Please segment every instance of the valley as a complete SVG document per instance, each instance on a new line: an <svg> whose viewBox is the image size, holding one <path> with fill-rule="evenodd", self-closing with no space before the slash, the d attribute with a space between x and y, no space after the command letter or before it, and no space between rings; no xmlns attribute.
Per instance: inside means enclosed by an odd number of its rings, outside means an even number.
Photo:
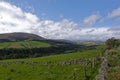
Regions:
<svg viewBox="0 0 120 80"><path fill-rule="evenodd" d="M114 69L116 70L116 66L120 64L118 63L114 63L115 60L119 60L119 54L114 58L114 52L117 48L112 49L113 43L115 47L117 45L112 41L118 41L113 39L111 39L106 42L99 43L91 42L78 43L68 41L60 40L48 40L46 39L42 40L30 39L28 38L24 40L18 40L18 38L14 38L14 41L10 41L2 42L0 44L0 80L99 80L99 78L101 79L105 77L108 78L108 80L110 80L109 77L112 73L113 74L112 69ZM107 66L108 64L109 68L107 68L106 74L103 75L104 77L101 77L102 74L101 73L100 71L102 70L101 65L102 67L102 60L105 55L105 51L107 50L110 51L107 59L108 61ZM116 53L119 53L120 53L118 50Z"/></svg>

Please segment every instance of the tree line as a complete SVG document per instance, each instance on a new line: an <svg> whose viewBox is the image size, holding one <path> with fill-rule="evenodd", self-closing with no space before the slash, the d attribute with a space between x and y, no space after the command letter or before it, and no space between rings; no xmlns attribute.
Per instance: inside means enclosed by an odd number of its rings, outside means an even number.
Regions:
<svg viewBox="0 0 120 80"><path fill-rule="evenodd" d="M97 47L95 45L89 46L82 45L70 44L64 44L66 45L53 46L45 48L24 48L26 49L18 48L20 49L12 48L8 48L0 49L0 59L10 59L21 58L34 57L38 57L50 55L55 54L67 53L70 52L68 53L73 52L87 50L94 49Z"/></svg>
<svg viewBox="0 0 120 80"><path fill-rule="evenodd" d="M106 45L111 48L116 48L120 46L120 39L117 39L113 37L111 38L106 41Z"/></svg>

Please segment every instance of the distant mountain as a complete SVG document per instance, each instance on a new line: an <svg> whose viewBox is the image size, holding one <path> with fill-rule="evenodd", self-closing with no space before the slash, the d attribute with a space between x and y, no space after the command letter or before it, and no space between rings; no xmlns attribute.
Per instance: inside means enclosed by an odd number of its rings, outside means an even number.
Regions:
<svg viewBox="0 0 120 80"><path fill-rule="evenodd" d="M105 41L103 40L104 41L100 40L70 40L73 42L93 42L100 43Z"/></svg>
<svg viewBox="0 0 120 80"><path fill-rule="evenodd" d="M15 33L8 33L0 34L0 42L13 41L17 41L26 40L30 40L28 39L33 40L44 40L44 38L40 36L34 34L28 33L17 32Z"/></svg>

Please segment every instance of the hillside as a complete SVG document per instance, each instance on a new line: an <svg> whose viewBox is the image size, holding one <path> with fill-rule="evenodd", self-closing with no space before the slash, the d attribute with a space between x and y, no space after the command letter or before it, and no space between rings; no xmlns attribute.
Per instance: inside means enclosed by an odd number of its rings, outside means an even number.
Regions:
<svg viewBox="0 0 120 80"><path fill-rule="evenodd" d="M6 42L0 43L0 49L11 48L20 48L18 49L23 48L21 49L28 48L37 48L50 47L51 44L47 43L48 42L36 41L27 40L25 41L18 41L14 42L16 41L12 42Z"/></svg>
<svg viewBox="0 0 120 80"><path fill-rule="evenodd" d="M27 39L32 40L44 40L44 38L40 36L34 34L28 33L17 32L15 33L8 33L0 34L0 42L14 41L29 40Z"/></svg>
<svg viewBox="0 0 120 80"><path fill-rule="evenodd" d="M10 33L15 35L13 35L5 38L10 41L1 42L0 45L0 69L1 67L0 74L0 80L57 80L82 80L86 79L87 80L91 80L95 79L96 74L97 76L100 60L99 62L99 58L98 58L101 52L101 46L97 45L94 45L78 44L67 41L61 40L48 40L40 37L40 39L33 34L32 39L31 36L30 38L31 34L26 34L30 36L22 37L17 37L16 34L12 33ZM23 33L16 33L20 35L25 34ZM1 39L2 41L3 39L4 41L5 37Z"/></svg>
<svg viewBox="0 0 120 80"><path fill-rule="evenodd" d="M101 51L101 46L92 44L93 45L79 44L78 44L63 40L51 40L45 39L39 36L33 34L25 33L11 33L7 34L1 34L0 39L1 39L0 46L0 75L0 80L86 80L94 80L96 75L98 74L99 62L100 64L99 58Z"/></svg>
<svg viewBox="0 0 120 80"><path fill-rule="evenodd" d="M66 54L54 55L43 57L33 58L23 59L5 60L0 61L0 74L1 72L0 79L3 80L94 80L97 73L98 69L99 66L97 60L96 63L94 65L93 64L91 69L90 64L87 65L86 70L86 76L88 76L88 78L84 76L84 65L86 62L86 60L92 60L97 57L96 56L100 55L100 50L98 49L96 50L89 50L81 52L77 52ZM86 78L88 79L85 79Z"/></svg>

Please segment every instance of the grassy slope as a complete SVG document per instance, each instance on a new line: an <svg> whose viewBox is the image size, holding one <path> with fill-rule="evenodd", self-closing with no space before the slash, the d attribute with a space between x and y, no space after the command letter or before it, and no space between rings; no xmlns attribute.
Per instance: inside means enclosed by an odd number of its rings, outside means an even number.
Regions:
<svg viewBox="0 0 120 80"><path fill-rule="evenodd" d="M115 55L109 57L109 69L107 75L107 80L120 80L120 51L117 51L119 52Z"/></svg>
<svg viewBox="0 0 120 80"><path fill-rule="evenodd" d="M33 64L0 64L0 80L84 80L84 73L83 69L84 71L83 65L78 64L66 65L49 65ZM44 57L36 58L22 59L6 60L0 61L1 62L12 62L17 61L32 62L32 61L35 62L40 62L38 63L47 62L56 63L67 60L83 57L86 58L91 58L95 57L95 56L100 54L101 50L99 49L95 49L97 50L92 50L81 52L71 53L67 54L53 55ZM90 71L88 68L87 73L90 73ZM97 72L93 74L94 75L98 74L97 73ZM75 77L76 79L73 78Z"/></svg>
<svg viewBox="0 0 120 80"><path fill-rule="evenodd" d="M18 42L8 42L0 43L0 48L33 48L38 47L36 48L43 47L49 47L51 45L49 44L44 42L36 41L20 41Z"/></svg>

